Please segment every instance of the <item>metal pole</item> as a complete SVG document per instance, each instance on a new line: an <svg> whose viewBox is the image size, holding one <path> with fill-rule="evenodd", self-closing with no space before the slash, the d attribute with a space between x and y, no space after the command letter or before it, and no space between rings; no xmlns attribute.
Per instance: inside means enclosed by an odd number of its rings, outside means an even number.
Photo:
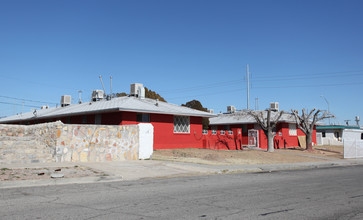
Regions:
<svg viewBox="0 0 363 220"><path fill-rule="evenodd" d="M99 77L102 85L103 87L104 92L104 96L106 96L106 91L102 80L102 76L100 75Z"/></svg>
<svg viewBox="0 0 363 220"><path fill-rule="evenodd" d="M110 82L111 86L110 84L111 88L110 87L111 90L111 97L113 95L112 86L112 76L110 76Z"/></svg>
<svg viewBox="0 0 363 220"><path fill-rule="evenodd" d="M247 64L247 109L249 109L249 64Z"/></svg>
<svg viewBox="0 0 363 220"><path fill-rule="evenodd" d="M321 95L322 98L326 101L328 108L328 113L330 113L330 106L328 100L324 97L326 96ZM329 126L330 124L330 117L329 119Z"/></svg>

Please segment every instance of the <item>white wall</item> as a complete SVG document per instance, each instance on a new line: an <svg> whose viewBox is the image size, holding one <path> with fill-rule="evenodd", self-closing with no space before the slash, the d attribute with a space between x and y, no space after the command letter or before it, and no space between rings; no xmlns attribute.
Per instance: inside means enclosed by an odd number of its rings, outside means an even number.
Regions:
<svg viewBox="0 0 363 220"><path fill-rule="evenodd" d="M344 158L363 158L363 140L361 139L363 131L363 130L353 129L345 129L344 132L343 141L344 139Z"/></svg>
<svg viewBox="0 0 363 220"><path fill-rule="evenodd" d="M343 133L341 130L326 130L325 133L325 137L322 137L322 145L343 145L342 139ZM339 132L339 139L335 137L334 133L336 132ZM321 133L323 132L318 132Z"/></svg>

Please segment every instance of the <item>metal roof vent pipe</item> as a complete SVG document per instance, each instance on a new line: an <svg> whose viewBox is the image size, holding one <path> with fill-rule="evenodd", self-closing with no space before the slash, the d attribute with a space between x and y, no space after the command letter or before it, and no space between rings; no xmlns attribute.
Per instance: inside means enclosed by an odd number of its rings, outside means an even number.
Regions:
<svg viewBox="0 0 363 220"><path fill-rule="evenodd" d="M159 106L159 100L157 98L156 101L155 106Z"/></svg>

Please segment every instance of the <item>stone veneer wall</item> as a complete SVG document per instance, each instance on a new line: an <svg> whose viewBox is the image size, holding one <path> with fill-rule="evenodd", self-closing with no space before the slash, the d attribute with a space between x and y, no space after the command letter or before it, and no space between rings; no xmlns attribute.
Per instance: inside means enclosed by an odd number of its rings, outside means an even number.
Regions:
<svg viewBox="0 0 363 220"><path fill-rule="evenodd" d="M102 125L59 125L57 128L56 162L64 162L62 161L70 162L98 162L109 161L132 160L138 160L139 142L139 134L137 125L112 126Z"/></svg>
<svg viewBox="0 0 363 220"><path fill-rule="evenodd" d="M58 125L62 125L62 122L52 122L54 123L49 123L34 125L24 126L26 125L10 125L0 124L0 164L15 163L38 163L51 162L55 161L54 156L55 152L56 136L55 130Z"/></svg>
<svg viewBox="0 0 363 220"><path fill-rule="evenodd" d="M70 125L59 122L48 123L33 125L8 125L0 124L0 163L15 163L60 162L93 162L114 161L129 160L146 159L151 157L153 146L153 128L151 124L128 125L119 126L97 125ZM140 148L140 141L142 145Z"/></svg>

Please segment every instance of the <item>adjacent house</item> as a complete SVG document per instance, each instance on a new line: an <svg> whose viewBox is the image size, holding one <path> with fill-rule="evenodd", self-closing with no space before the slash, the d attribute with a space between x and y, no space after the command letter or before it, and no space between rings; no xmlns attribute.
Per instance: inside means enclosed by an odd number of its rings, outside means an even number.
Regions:
<svg viewBox="0 0 363 220"><path fill-rule="evenodd" d="M151 123L154 128L154 149L191 148L202 148L202 118L209 118L216 115L206 112L200 111L185 107L152 99L145 98L145 91L142 84L136 83L131 85L130 94L129 96L114 98L104 95L102 90L97 90L92 93L92 101L79 104L71 104L71 96L62 96L60 107L55 107L49 108L45 106L32 112L16 115L0 119L0 123L13 124L33 124L57 121L59 120L66 124L93 124L116 125L126 125L142 123Z"/></svg>
<svg viewBox="0 0 363 220"><path fill-rule="evenodd" d="M345 134L344 136L345 131L352 129L355 130L360 130L360 126L355 126L335 125L322 125L316 127L317 133L318 145L343 145L343 141Z"/></svg>
<svg viewBox="0 0 363 220"><path fill-rule="evenodd" d="M228 113L222 114L218 114L218 116L214 118L210 118L210 124L212 131L210 136L219 136L216 143L222 148L220 143L224 144L221 139L221 135L233 135L235 140L238 139L235 144L236 149L240 148L238 142L239 140L241 146L252 146L264 149L267 149L267 137L254 118L245 111L230 111L235 109L229 106L228 108ZM305 137L305 134L298 128L295 119L293 115L289 113L284 113L280 119L275 130L276 134L274 141L274 148L288 148L300 146L298 136L302 141ZM314 129L313 137L312 138L313 144L316 144L316 130ZM276 111L272 111L272 118L279 113L277 109L273 109ZM224 142L228 144L225 140Z"/></svg>

